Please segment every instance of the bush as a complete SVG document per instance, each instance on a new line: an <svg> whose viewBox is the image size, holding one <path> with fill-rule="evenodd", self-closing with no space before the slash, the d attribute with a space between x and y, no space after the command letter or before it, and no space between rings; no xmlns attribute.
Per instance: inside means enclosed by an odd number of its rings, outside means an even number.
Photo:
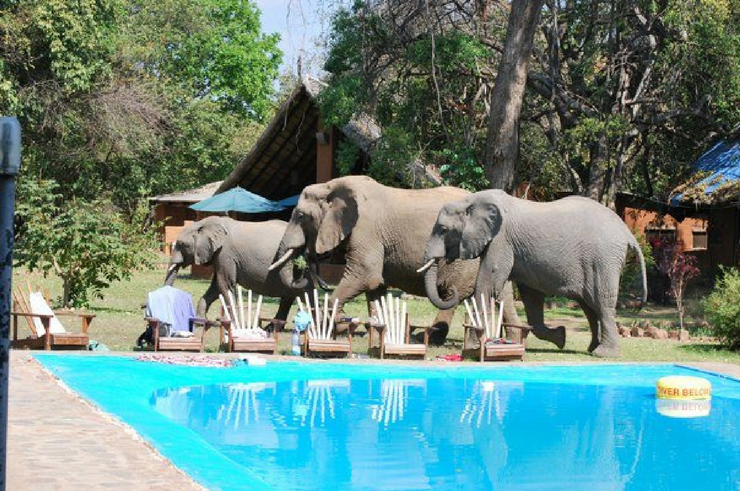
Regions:
<svg viewBox="0 0 740 491"><path fill-rule="evenodd" d="M723 268L721 277L717 282L712 292L702 303L707 318L714 329L715 334L721 343L734 350L740 350L740 271L735 268Z"/></svg>

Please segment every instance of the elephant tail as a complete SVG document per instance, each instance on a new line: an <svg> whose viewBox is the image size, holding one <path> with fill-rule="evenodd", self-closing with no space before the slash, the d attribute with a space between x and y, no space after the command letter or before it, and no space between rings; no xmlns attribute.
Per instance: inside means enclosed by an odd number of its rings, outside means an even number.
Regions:
<svg viewBox="0 0 740 491"><path fill-rule="evenodd" d="M632 243L629 245L632 247L636 254L640 264L642 284L642 290L643 292L640 304L636 311L642 310L647 301L648 292L647 277L647 273L644 256L642 248L636 238L632 235Z"/></svg>

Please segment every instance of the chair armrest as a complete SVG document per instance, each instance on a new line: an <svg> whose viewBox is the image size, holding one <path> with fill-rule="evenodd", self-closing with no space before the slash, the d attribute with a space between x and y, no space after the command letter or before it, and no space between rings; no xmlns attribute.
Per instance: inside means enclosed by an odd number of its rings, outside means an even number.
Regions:
<svg viewBox="0 0 740 491"><path fill-rule="evenodd" d="M372 322L368 323L371 329L374 329L382 336L384 330L387 329L387 325L383 323L379 323Z"/></svg>
<svg viewBox="0 0 740 491"><path fill-rule="evenodd" d="M463 327L465 331L474 330L479 338L483 337L485 333L485 328L482 327L469 324L463 324Z"/></svg>
<svg viewBox="0 0 740 491"><path fill-rule="evenodd" d="M78 317L91 319L96 317L96 314L88 313L83 313L75 312L67 310L62 310L58 311L54 311L55 315L60 316Z"/></svg>
<svg viewBox="0 0 740 491"><path fill-rule="evenodd" d="M525 331L530 331L534 328L532 326L520 325L515 324L503 323L502 326L505 327L513 328L518 329Z"/></svg>
<svg viewBox="0 0 740 491"><path fill-rule="evenodd" d="M35 317L41 319L50 319L54 317L54 315L44 314L39 314L23 312L15 312L15 311L10 314L14 316L29 317Z"/></svg>

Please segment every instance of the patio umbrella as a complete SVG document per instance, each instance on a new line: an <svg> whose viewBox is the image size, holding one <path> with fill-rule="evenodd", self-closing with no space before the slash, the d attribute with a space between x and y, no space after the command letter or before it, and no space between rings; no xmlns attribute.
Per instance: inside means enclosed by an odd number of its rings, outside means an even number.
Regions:
<svg viewBox="0 0 740 491"><path fill-rule="evenodd" d="M293 196L277 201L278 204L283 206L287 208L288 207L296 206L298 201L300 197L300 194Z"/></svg>
<svg viewBox="0 0 740 491"><path fill-rule="evenodd" d="M191 209L210 212L225 212L232 211L244 213L253 213L276 212L284 210L284 206L237 186L229 190L205 199L190 206Z"/></svg>

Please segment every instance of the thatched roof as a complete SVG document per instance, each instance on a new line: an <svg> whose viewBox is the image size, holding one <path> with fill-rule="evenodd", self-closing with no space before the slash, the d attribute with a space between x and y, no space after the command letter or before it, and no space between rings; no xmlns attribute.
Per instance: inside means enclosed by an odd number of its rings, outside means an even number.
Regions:
<svg viewBox="0 0 740 491"><path fill-rule="evenodd" d="M193 189L167 194L152 197L148 198L150 202L171 202L192 203L196 203L213 195L221 185L223 181L216 181Z"/></svg>
<svg viewBox="0 0 740 491"><path fill-rule="evenodd" d="M278 109L275 115L251 150L234 170L223 182L216 192L220 193L238 185L272 200L279 200L299 193L306 186L316 182L316 134L319 130L320 117L316 99L326 84L311 76L305 77ZM371 153L382 132L380 127L370 116L360 113L339 130L341 136L353 142L367 158ZM439 176L429 171L419 162L412 162L411 166L415 176L421 175L428 181L439 184Z"/></svg>

